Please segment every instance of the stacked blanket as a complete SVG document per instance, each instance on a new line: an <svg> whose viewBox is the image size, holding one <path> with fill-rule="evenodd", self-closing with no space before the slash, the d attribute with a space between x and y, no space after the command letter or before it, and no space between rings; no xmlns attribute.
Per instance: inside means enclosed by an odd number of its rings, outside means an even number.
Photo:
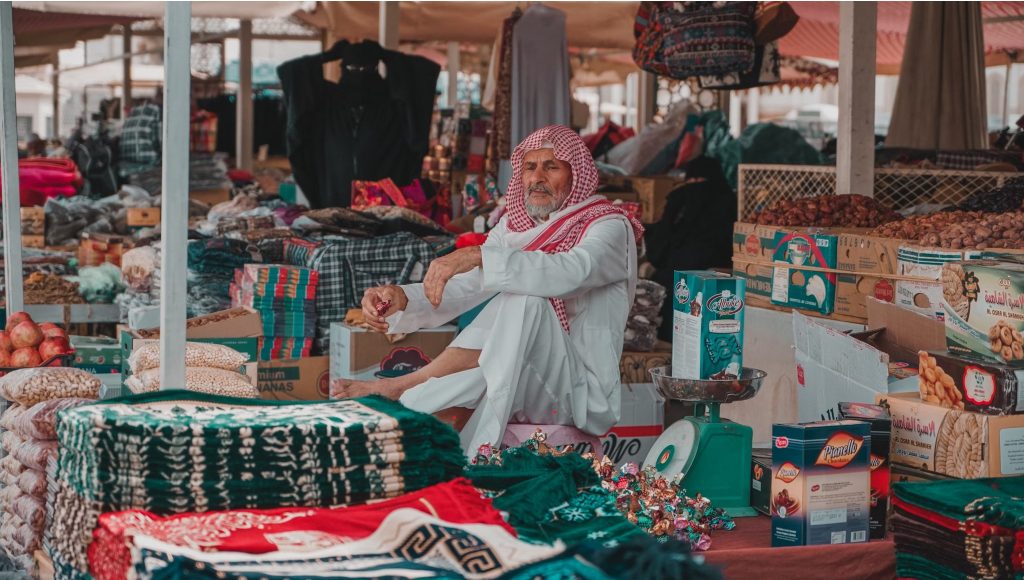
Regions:
<svg viewBox="0 0 1024 580"><path fill-rule="evenodd" d="M258 248L244 241L224 238L210 238L210 239L190 241L188 247L188 291L189 297L187 308L189 318L201 316L231 308L230 286L234 278L235 270L248 264L262 261Z"/></svg>
<svg viewBox="0 0 1024 580"><path fill-rule="evenodd" d="M88 572L86 549L102 513L134 509L164 515L220 510L342 506L397 496L460 476L465 460L456 433L433 417L408 410L397 403L374 397L322 403L299 403L235 399L178 391L172 391L115 400L63 412L58 430L60 451L50 491L53 521L44 544L60 577L75 577Z"/></svg>
<svg viewBox="0 0 1024 580"><path fill-rule="evenodd" d="M897 572L900 577L925 579L977 577L982 578L1024 578L1024 477L1008 477L970 480L953 480L895 484L892 504L894 508L893 526L897 557Z"/></svg>
<svg viewBox="0 0 1024 580"><path fill-rule="evenodd" d="M293 266L273 266L250 264L236 270L230 290L233 307L243 306L259 311L263 324L263 336L260 349L260 360L294 359L310 356L316 338L317 324L316 299L319 273L308 268Z"/></svg>

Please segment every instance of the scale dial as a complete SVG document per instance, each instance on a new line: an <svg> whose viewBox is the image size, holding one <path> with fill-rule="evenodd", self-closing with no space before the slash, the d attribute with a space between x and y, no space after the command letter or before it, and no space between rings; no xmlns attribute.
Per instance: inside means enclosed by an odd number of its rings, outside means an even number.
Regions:
<svg viewBox="0 0 1024 580"><path fill-rule="evenodd" d="M678 474L687 472L696 454L699 431L695 423L684 419L671 424L655 442L644 463L645 466L654 466L658 473L667 478L671 478Z"/></svg>

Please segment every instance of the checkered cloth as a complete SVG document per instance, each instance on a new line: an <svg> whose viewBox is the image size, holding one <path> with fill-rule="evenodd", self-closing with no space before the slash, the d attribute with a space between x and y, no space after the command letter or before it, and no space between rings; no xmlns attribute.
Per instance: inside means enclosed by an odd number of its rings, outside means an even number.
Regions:
<svg viewBox="0 0 1024 580"><path fill-rule="evenodd" d="M133 108L123 125L120 144L121 175L135 174L140 170L159 164L161 156L161 138L162 116L160 107L154 104L149 103Z"/></svg>

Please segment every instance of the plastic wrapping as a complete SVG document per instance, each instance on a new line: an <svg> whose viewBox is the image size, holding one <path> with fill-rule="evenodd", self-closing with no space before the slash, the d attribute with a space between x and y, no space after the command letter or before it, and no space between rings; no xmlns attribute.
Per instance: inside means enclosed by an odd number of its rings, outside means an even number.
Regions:
<svg viewBox="0 0 1024 580"><path fill-rule="evenodd" d="M15 422L20 415L25 412L27 408L19 404L13 404L6 409L0 416L0 429L9 430L13 430Z"/></svg>
<svg viewBox="0 0 1024 580"><path fill-rule="evenodd" d="M43 401L59 398L97 398L101 385L100 380L93 375L80 369L61 367L19 369L3 377L0 381L4 395L7 399L28 407Z"/></svg>
<svg viewBox="0 0 1024 580"><path fill-rule="evenodd" d="M19 487L15 485L16 486L8 486L0 489L0 511L12 513L14 502L23 495Z"/></svg>
<svg viewBox="0 0 1024 580"><path fill-rule="evenodd" d="M121 269L111 263L104 263L98 266L80 268L78 276L69 276L68 280L79 284L79 292L88 303L98 303L107 304L112 303L114 299L124 288L121 282L122 273Z"/></svg>
<svg viewBox="0 0 1024 580"><path fill-rule="evenodd" d="M236 372L216 368L194 367L187 367L185 377L185 389L192 391L232 397L253 398L259 398L260 394L256 386L252 384L246 376ZM133 375L126 380L125 384L132 392L137 394L156 391L160 389L160 368L143 371Z"/></svg>
<svg viewBox="0 0 1024 580"><path fill-rule="evenodd" d="M6 453L10 454L24 442L24 438L14 431L5 431L0 438L0 445Z"/></svg>
<svg viewBox="0 0 1024 580"><path fill-rule="evenodd" d="M133 248L122 255L121 265L122 281L128 289L144 293L149 292L153 286L153 275L160 267L160 255L158 249L152 246Z"/></svg>
<svg viewBox="0 0 1024 580"><path fill-rule="evenodd" d="M248 356L226 346L208 343L187 342L185 350L185 367L203 367L236 371L248 361ZM142 346L129 356L128 361L133 374L160 367L161 352L159 342L154 342Z"/></svg>
<svg viewBox="0 0 1024 580"><path fill-rule="evenodd" d="M57 457L58 445L56 441L45 441L29 440L24 442L10 453L15 459L27 468L34 469L45 472L48 462L51 457Z"/></svg>
<svg viewBox="0 0 1024 580"><path fill-rule="evenodd" d="M57 440L56 430L57 416L60 411L94 402L90 399L80 398L63 398L46 401L37 404L20 414L15 421L13 430L25 438L40 440Z"/></svg>
<svg viewBox="0 0 1024 580"><path fill-rule="evenodd" d="M11 455L0 458L0 470L1 470L16 477L26 470L27 468Z"/></svg>
<svg viewBox="0 0 1024 580"><path fill-rule="evenodd" d="M10 512L21 518L25 525L37 532L44 530L46 519L46 511L45 502L35 497L22 494L13 501Z"/></svg>
<svg viewBox="0 0 1024 580"><path fill-rule="evenodd" d="M21 474L17 479L17 485L23 494L38 498L42 501L45 501L47 492L47 480L45 472L33 469L28 469Z"/></svg>

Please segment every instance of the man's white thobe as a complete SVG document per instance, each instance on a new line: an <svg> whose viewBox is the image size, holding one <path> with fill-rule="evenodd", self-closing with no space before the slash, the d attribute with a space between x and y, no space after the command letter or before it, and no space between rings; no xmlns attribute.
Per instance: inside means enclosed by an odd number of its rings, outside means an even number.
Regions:
<svg viewBox="0 0 1024 580"><path fill-rule="evenodd" d="M490 234L482 249L482 267L456 276L447 283L440 306L436 309L426 300L422 284L402 286L409 300L406 310L389 317L389 333L407 333L439 326L493 298L475 319L449 346L480 351L479 367L430 380L405 392L399 400L410 408L429 414L456 407L476 409L461 433L463 447L470 456L484 443L500 444L508 423L573 425L586 432L601 437L620 419L620 360L626 323L635 293L637 250L628 220L615 216L592 223L579 243L567 252L551 254L521 250L541 232L544 224L522 233L508 231L503 220ZM566 335L551 304L549 298L564 299L570 327ZM579 206L575 206L552 214L547 224Z"/></svg>

